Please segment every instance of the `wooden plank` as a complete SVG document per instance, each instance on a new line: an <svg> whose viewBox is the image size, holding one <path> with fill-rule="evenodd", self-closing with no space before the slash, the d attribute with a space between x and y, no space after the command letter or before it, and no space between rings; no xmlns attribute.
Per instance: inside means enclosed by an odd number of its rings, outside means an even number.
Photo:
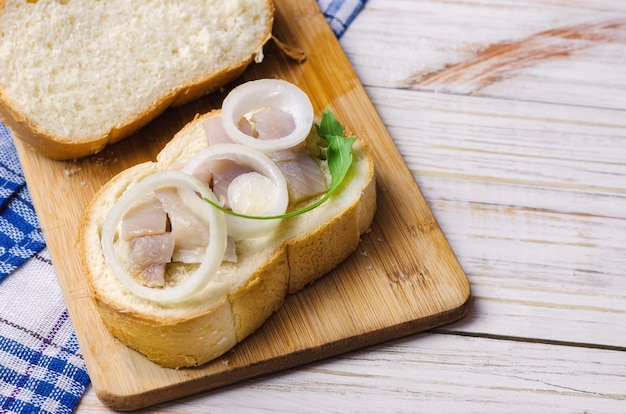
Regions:
<svg viewBox="0 0 626 414"><path fill-rule="evenodd" d="M421 334L316 363L233 386L153 407L154 412L183 411L189 413L217 412L332 413L363 412L452 412L475 413L495 412L518 413L538 412L565 413L620 413L626 406L626 395L623 385L623 375L626 364L621 352L615 351L437 334ZM92 393L87 393L78 406L77 412L106 412Z"/></svg>
<svg viewBox="0 0 626 414"><path fill-rule="evenodd" d="M487 98L469 97L373 88L368 88L368 92L409 168L416 178L437 177L479 183L486 189L489 184L520 187L519 198L509 199L508 203L522 207L601 215L623 218L626 214L626 144L626 111L521 102ZM473 197L494 197L496 192L477 192L468 190L458 198ZM525 194L521 189L546 193L553 192L553 197L520 197ZM515 197L516 193L510 191L500 197ZM584 197L583 202L573 202L578 197Z"/></svg>
<svg viewBox="0 0 626 414"><path fill-rule="evenodd" d="M268 47L263 64L252 66L240 80L263 77L281 77L296 83L310 95L317 113L329 106L352 131L370 142L375 157L379 195L379 209L370 233L363 237L359 250L337 269L299 294L289 297L284 307L256 333L223 357L198 369L169 370L159 367L114 340L103 327L90 296L90 292L81 270L76 250L77 225L83 208L100 186L118 172L134 164L152 159L177 130L197 113L219 106L223 95L217 94L186 106L168 110L165 114L129 139L108 148L99 155L72 162L51 161L16 143L29 186L95 390L105 403L116 409L134 409L235 382L447 323L460 318L468 311L470 290L467 279L395 146L315 2L276 1L277 13L275 32L281 39L304 50L309 58L302 65L288 59L275 47ZM285 338L279 345L275 338Z"/></svg>
<svg viewBox="0 0 626 414"><path fill-rule="evenodd" d="M626 90L626 77L622 76L626 63L626 3L620 0L609 0L588 2L527 0L523 1L489 0L444 2L433 1L371 0L342 39L342 45L365 85L419 90L441 93L468 94L509 99L626 109L626 94L617 92Z"/></svg>

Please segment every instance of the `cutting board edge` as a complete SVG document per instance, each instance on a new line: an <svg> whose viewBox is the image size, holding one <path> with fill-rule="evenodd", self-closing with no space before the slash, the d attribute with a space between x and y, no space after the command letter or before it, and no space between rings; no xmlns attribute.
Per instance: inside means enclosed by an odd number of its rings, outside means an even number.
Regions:
<svg viewBox="0 0 626 414"><path fill-rule="evenodd" d="M412 334L457 320L466 314L470 297L468 280L461 268L454 265L447 280L454 283L446 293L450 295L447 300L440 298L434 299L437 304L433 309L442 311L393 324L352 336L346 337L302 350L295 350L293 354L280 355L272 359L258 361L244 368L250 372L249 376L242 378L238 376L239 370L224 371L220 376L211 375L199 376L171 384L167 383L161 387L133 392L132 388L127 395L114 394L100 386L97 394L101 394L104 403L113 404L119 410L129 410L148 406L227 385L226 381L217 381L226 376L229 384L325 358ZM350 99L357 98L354 108L362 108L364 113L374 113L374 129L379 128L389 145L393 142L360 81L318 9L314 14L303 13L294 3L283 2L287 12L294 13L299 26L308 22L306 34L295 38L301 40L313 33L325 39L334 39L330 45L315 48L316 52L308 58L312 65L307 71L298 66L283 68L265 67L274 75L285 70L290 76L314 90L330 83L336 86L338 81L345 81L351 88L339 92L322 90L320 97L336 103L337 109L341 110ZM324 65L328 58L322 51L334 52L335 62L343 62L342 70L328 74ZM55 234L65 232L59 226L56 213L52 210L46 218L52 221L52 226L45 229ZM64 278L65 283L62 287L66 300L74 301L75 287ZM41 167L49 164L37 162L36 157L25 163L31 168L31 173L42 172ZM364 128L372 125L372 119L363 121L360 116L355 118L350 114L349 119ZM421 195L411 202L418 202L430 217L430 208ZM452 250L446 243L442 254L458 262ZM91 352L89 339L78 340L86 352ZM41 198L33 197L44 204L47 188L39 188ZM308 78L311 72L321 71L321 75ZM62 182L64 186L69 178L66 171ZM127 380L142 382L141 376ZM177 391L176 387L185 388L185 392ZM130 402L141 404L132 408ZM64 167L55 165L56 170ZM459 299L467 293L466 299ZM85 327L81 327L83 337Z"/></svg>
<svg viewBox="0 0 626 414"><path fill-rule="evenodd" d="M225 371L215 375L196 378L186 381L134 394L120 395L105 389L100 388L97 383L91 383L94 391L101 402L108 407L117 411L130 411L147 408L163 403L205 392L214 391L218 393L220 389L254 379L264 377L278 372L329 359L365 348L417 334L458 321L469 313L473 300L469 283L462 293L460 303L443 312L383 327L379 329L329 342L313 348L308 348L266 360L230 371Z"/></svg>

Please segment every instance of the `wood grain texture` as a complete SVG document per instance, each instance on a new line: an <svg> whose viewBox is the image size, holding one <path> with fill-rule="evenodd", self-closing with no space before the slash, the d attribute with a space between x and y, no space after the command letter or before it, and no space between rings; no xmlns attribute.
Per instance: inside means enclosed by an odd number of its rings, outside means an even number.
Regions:
<svg viewBox="0 0 626 414"><path fill-rule="evenodd" d="M469 311L470 288L463 271L398 151L315 2L277 1L275 35L284 41L304 50L308 59L302 64L291 61L276 47L268 46L263 64L252 66L239 81L264 77L281 77L297 84L308 93L317 112L328 106L350 130L370 143L375 159L378 194L378 210L372 230L363 238L357 252L331 273L299 294L288 297L284 306L257 332L224 356L198 369L171 370L160 367L114 340L101 323L80 268L76 247L77 227L83 208L101 185L120 171L134 164L152 159L179 128L198 113L217 107L227 90L186 106L172 109L129 139L111 146L100 154L72 162L51 161L16 143L31 192L95 391L106 405L119 410L135 409L229 384L438 326L458 319Z"/></svg>
<svg viewBox="0 0 626 414"><path fill-rule="evenodd" d="M626 397L619 371L623 372L626 366L618 351L582 348L440 334L419 334L334 358L332 358L218 390L160 405L154 410L164 413L215 413L230 412L257 413L261 412L284 413L474 413L518 413L523 414L540 412L561 413L622 413ZM79 412L107 412L93 395L87 394L81 402Z"/></svg>
<svg viewBox="0 0 626 414"><path fill-rule="evenodd" d="M476 18L482 25L479 32L491 31L492 39L478 48L469 48L465 42L478 34L462 25L443 37L448 60L418 82L391 89L388 82L400 73L377 67L355 65L362 77L370 80L367 90L471 280L476 301L469 317L452 326L451 330L541 341L551 341L626 350L626 287L623 271L626 266L626 120L626 91L615 78L623 79L621 62L626 14L622 3L550 5L551 12L531 1L503 6L501 2L446 3L420 6L393 1L379 14L374 1L372 13L363 13L345 37L361 34L357 44L347 38L343 43L351 60L368 49L351 47L364 44L380 52L383 62L396 58L394 53L365 28L373 27L408 34L407 39L426 38L422 24L392 26L375 21L400 6L427 25L433 19L444 19L448 28L463 12L466 25ZM570 63L525 86L510 81L523 78L522 72L565 59ZM423 39L421 66L437 63L432 54L440 47ZM581 62L596 62L595 53L602 50L608 69L597 74ZM483 82L507 94L496 96L472 85ZM501 18L510 23L507 32L520 34L501 38ZM526 32L526 26L544 21L552 23L538 28L536 33ZM537 5L536 18L521 12ZM476 16L468 10L482 10L490 16ZM554 89L552 94L542 95L544 84ZM427 78L438 84L437 91L427 86ZM499 65L507 69L506 77L497 75ZM532 56L540 42L543 56ZM585 101L580 101L571 94L584 93ZM554 77L574 83L553 83ZM569 48L573 52L565 57L560 53ZM508 67L519 63L520 71Z"/></svg>
<svg viewBox="0 0 626 414"><path fill-rule="evenodd" d="M342 39L347 54L364 85L456 94L467 94L510 99L623 109L626 105L626 79L621 68L626 66L626 4L617 0L583 2L579 1L537 0L511 1L506 0L420 1L392 0L382 7L378 1L367 5L368 12L355 21Z"/></svg>
<svg viewBox="0 0 626 414"><path fill-rule="evenodd" d="M621 34L607 26L601 30L602 40L581 40L544 36L548 33L574 32L626 19L626 2L619 0L460 0L454 1L370 0L340 41L467 274L475 297L470 314L459 322L437 330L396 341L157 407L159 412L297 412L580 413L626 413L626 345L626 251L626 125L626 45ZM419 80L455 67L476 61L483 51L508 45L521 45L528 39L573 47L568 53L525 61L518 67L509 59L506 70L476 89L477 64L468 68L469 87L458 82L420 89ZM91 390L79 405L79 412L104 410Z"/></svg>

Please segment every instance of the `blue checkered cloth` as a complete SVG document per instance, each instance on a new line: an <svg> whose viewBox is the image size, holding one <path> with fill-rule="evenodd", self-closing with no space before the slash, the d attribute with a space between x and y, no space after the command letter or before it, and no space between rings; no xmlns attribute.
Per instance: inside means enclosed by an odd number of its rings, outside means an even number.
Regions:
<svg viewBox="0 0 626 414"><path fill-rule="evenodd" d="M0 286L0 413L71 413L83 394L89 380L85 364L79 349L75 333L68 314L59 285L55 276L47 249L44 248L4 280Z"/></svg>
<svg viewBox="0 0 626 414"><path fill-rule="evenodd" d="M71 413L78 403L90 381L76 337L44 240L31 200L10 133L0 122L0 414L17 413ZM341 37L356 15L364 5L366 0L317 0L320 8L337 37Z"/></svg>
<svg viewBox="0 0 626 414"><path fill-rule="evenodd" d="M71 413L81 397L89 380L84 361L56 278L10 134L4 125L0 124L0 413Z"/></svg>
<svg viewBox="0 0 626 414"><path fill-rule="evenodd" d="M337 37L340 38L353 20L365 4L367 0L317 0L318 4L326 19Z"/></svg>
<svg viewBox="0 0 626 414"><path fill-rule="evenodd" d="M0 124L0 281L45 247L45 244L32 203L9 132L4 125Z"/></svg>

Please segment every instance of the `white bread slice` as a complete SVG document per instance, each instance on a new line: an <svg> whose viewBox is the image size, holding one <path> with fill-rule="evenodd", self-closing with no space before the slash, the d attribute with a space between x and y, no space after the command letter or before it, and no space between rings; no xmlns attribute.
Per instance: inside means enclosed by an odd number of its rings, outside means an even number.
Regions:
<svg viewBox="0 0 626 414"><path fill-rule="evenodd" d="M223 354L260 327L267 318L282 305L287 294L296 292L334 268L355 250L362 234L369 229L376 209L376 194L373 158L366 143L357 139L353 147L353 163L344 182L327 202L307 213L283 220L277 232L271 236L237 242L238 263L223 262L216 279L207 286L196 300L172 305L160 305L133 295L122 286L105 261L100 245L100 235L105 216L126 189L150 174L179 165L207 146L201 121L220 112L216 111L198 117L179 132L157 157L157 161L140 164L122 172L101 188L86 209L80 227L80 252L84 269L92 289L96 305L108 330L124 344L144 354L151 360L166 367L177 368L201 365Z"/></svg>
<svg viewBox="0 0 626 414"><path fill-rule="evenodd" d="M262 58L262 47L271 36L274 8L272 0L158 0L147 2L112 0L94 2L49 0L0 0L0 117L15 135L46 156L56 159L74 159L98 152L107 145L128 136L163 112L167 107L186 103L212 91L238 77L254 58Z"/></svg>

